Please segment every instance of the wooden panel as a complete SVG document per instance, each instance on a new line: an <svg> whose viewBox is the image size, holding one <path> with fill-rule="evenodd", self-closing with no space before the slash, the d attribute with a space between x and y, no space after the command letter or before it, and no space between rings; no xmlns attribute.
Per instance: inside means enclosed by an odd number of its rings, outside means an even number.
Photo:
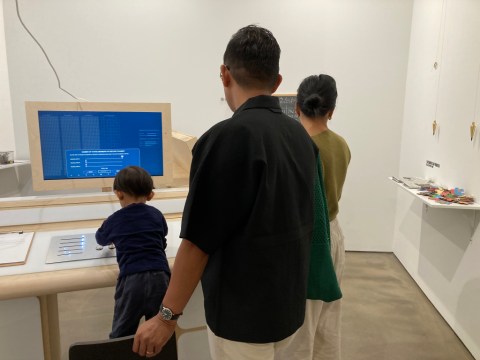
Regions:
<svg viewBox="0 0 480 360"><path fill-rule="evenodd" d="M118 202L117 197L112 193L100 193L96 194L61 195L49 196L37 196L17 198L8 198L0 199L0 210L5 209L27 208L37 207L54 206L71 205L93 203L105 203ZM155 190L155 200L185 198L188 193L188 188L173 188L166 190Z"/></svg>

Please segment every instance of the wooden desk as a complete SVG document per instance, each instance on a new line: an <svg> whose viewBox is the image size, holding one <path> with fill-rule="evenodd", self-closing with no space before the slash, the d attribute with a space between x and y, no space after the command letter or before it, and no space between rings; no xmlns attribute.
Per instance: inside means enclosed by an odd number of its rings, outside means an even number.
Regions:
<svg viewBox="0 0 480 360"><path fill-rule="evenodd" d="M67 232L90 232L97 228L78 228L76 224L70 223L71 229L65 229L53 231L37 231L34 237L31 250L26 265L0 268L0 300L34 297L39 298L44 354L44 360L60 360L61 356L60 345L60 334L57 296L59 293L98 288L115 286L118 275L118 267L115 258L107 258L50 264L44 264L50 236ZM175 243L177 247L180 241L178 237L180 217L167 216L171 235L168 240L170 244ZM169 265L173 267L174 257L169 257Z"/></svg>
<svg viewBox="0 0 480 360"><path fill-rule="evenodd" d="M60 336L57 294L65 292L115 286L118 274L118 267L115 258L107 258L50 264L44 264L51 236L67 233L74 233L95 231L106 217L120 206L110 198L100 202L82 201L72 204L66 204L52 198L47 199L38 199L23 200L0 200L0 219L4 226L0 226L0 232L23 230L35 232L28 258L25 265L5 267L0 268L0 300L5 300L35 297L39 299L40 307L44 360L60 360ZM179 245L180 221L186 192L175 191L175 196L168 192L165 197L158 197L149 203L163 211L169 225L167 254L170 266L173 266L174 256ZM191 326L187 324L178 334L205 329L204 315L200 314ZM57 212L62 212L62 221L55 221ZM169 209L170 213L164 213L165 209ZM43 221L32 222L37 218ZM97 217L91 219L93 213ZM6 226L9 222L15 224ZM183 199L177 195L183 195Z"/></svg>

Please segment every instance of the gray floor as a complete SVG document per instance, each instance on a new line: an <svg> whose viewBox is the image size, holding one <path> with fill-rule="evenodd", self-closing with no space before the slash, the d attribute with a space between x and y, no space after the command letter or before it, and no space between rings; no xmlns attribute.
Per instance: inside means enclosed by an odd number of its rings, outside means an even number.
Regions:
<svg viewBox="0 0 480 360"><path fill-rule="evenodd" d="M467 360L474 359L410 277L393 254L384 253L348 252L342 288L344 293L342 335L342 344L343 360ZM59 303L62 350L62 359L67 360L68 345L73 342L108 338L111 324L114 288L107 288L69 293L59 295Z"/></svg>
<svg viewBox="0 0 480 360"><path fill-rule="evenodd" d="M350 252L347 255L343 287L344 297L342 327L342 348L344 360L462 360L474 359L455 334L418 287L395 256L390 253L378 253Z"/></svg>

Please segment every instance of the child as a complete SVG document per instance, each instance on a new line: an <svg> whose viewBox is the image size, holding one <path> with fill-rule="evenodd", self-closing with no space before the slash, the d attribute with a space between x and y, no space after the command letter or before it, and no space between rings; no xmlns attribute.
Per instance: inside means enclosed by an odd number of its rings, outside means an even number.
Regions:
<svg viewBox="0 0 480 360"><path fill-rule="evenodd" d="M147 320L158 313L170 279L170 271L165 251L166 247L167 224L163 214L155 208L145 203L154 197L153 188L153 180L148 172L138 166L130 166L121 170L114 179L113 189L120 202L122 208L107 218L96 233L97 244L104 246L112 243L116 246L117 260L120 270L116 286L114 316L110 338L116 338L135 334L140 320L144 315Z"/></svg>

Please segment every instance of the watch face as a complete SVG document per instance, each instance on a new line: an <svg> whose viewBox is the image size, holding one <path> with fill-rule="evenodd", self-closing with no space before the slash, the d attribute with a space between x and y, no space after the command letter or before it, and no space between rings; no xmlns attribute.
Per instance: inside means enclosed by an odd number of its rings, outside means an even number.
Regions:
<svg viewBox="0 0 480 360"><path fill-rule="evenodd" d="M161 313L163 318L166 320L171 320L171 319L173 315L172 311L168 308L164 307L162 307Z"/></svg>

